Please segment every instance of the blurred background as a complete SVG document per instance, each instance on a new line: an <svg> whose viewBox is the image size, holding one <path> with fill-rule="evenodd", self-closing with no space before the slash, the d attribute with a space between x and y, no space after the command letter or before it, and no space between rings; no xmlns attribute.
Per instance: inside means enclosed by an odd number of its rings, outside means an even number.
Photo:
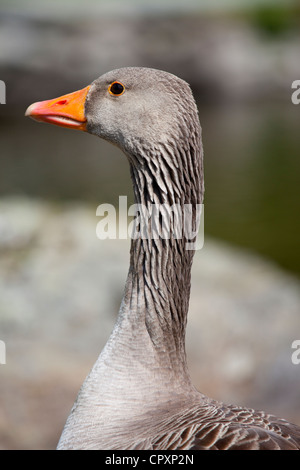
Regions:
<svg viewBox="0 0 300 470"><path fill-rule="evenodd" d="M53 98L84 87L104 72L124 66L144 66L162 69L180 76L191 84L199 109L205 153L205 247L195 255L187 341L190 367L196 385L202 392L222 401L261 408L300 424L300 366L291 364L292 341L300 338L300 252L299 248L300 178L300 107L291 103L291 83L300 78L300 3L287 0L218 1L204 0L168 1L30 0L0 0L0 79L6 83L6 104L0 106L0 339L6 342L8 364L0 366L0 449L51 449L55 447L68 414L81 384L105 343L117 315L128 267L129 241L97 240L95 233L97 222L96 207L103 202L117 205L119 195L128 195L128 204L133 201L127 161L118 149L89 135L33 122L24 118L25 109L33 102Z"/></svg>

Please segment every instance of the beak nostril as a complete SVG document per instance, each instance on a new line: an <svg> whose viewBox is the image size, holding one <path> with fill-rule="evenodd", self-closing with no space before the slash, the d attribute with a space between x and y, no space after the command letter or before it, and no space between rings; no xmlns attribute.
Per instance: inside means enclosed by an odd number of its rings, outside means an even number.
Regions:
<svg viewBox="0 0 300 470"><path fill-rule="evenodd" d="M62 105L67 104L68 100L64 99L66 100L61 100L57 102L56 101L56 105Z"/></svg>

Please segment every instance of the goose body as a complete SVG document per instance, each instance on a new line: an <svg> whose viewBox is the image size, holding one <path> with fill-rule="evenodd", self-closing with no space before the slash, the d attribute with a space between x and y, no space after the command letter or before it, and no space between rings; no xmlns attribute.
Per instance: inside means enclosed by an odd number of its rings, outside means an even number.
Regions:
<svg viewBox="0 0 300 470"><path fill-rule="evenodd" d="M58 449L153 449L157 450L218 449L300 449L300 427L263 412L219 403L205 396L194 388L187 367L185 349L185 333L189 299L193 250L187 248L188 236L174 237L175 220L171 219L170 238L159 236L132 239L129 271L117 322L107 343L83 385L69 416L58 445ZM35 103L25 113L34 119L89 132L111 142L119 147L128 159L136 202L151 211L154 204L178 207L181 214L186 204L195 207L203 202L203 157L201 131L197 108L188 84L174 75L158 70L132 67L115 70L100 77L83 90L52 100ZM197 226L196 214L192 211L192 226ZM163 218L159 218L157 230L162 228Z"/></svg>

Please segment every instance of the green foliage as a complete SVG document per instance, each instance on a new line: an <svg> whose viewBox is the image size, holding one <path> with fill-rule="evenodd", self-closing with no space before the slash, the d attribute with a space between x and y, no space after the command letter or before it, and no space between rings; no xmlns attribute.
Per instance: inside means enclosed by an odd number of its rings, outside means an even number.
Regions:
<svg viewBox="0 0 300 470"><path fill-rule="evenodd" d="M299 7L295 5L290 5L275 4L271 5L265 5L255 8L251 15L253 24L259 29L270 36L277 36L281 34L285 33L296 28L299 23L300 11Z"/></svg>

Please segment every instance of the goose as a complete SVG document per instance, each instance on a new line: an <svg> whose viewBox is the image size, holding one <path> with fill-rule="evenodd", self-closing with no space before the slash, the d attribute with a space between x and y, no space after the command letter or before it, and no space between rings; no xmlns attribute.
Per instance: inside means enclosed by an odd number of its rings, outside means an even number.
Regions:
<svg viewBox="0 0 300 470"><path fill-rule="evenodd" d="M300 450L300 427L265 412L219 402L206 396L194 387L188 370L185 349L185 336L191 281L191 272L194 250L186 248L187 234L176 238L171 229L169 237L135 237L131 239L130 266L118 317L110 337L80 389L57 446L57 450L134 450ZM185 205L195 206L203 203L204 189L202 137L197 107L189 83L168 72L142 67L127 67L108 72L83 89L54 99L35 103L28 107L26 115L36 120L87 132L106 140L119 147L128 159L136 203L150 210L156 203L170 207L174 204L182 211ZM158 217L158 225L163 225L163 217ZM197 223L193 214L192 222Z"/></svg>

